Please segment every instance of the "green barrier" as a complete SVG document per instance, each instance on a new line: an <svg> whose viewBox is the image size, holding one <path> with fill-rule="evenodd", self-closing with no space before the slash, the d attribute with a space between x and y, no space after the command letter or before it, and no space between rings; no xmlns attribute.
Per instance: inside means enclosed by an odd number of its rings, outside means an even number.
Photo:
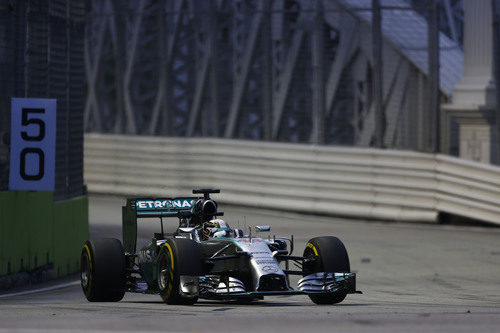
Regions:
<svg viewBox="0 0 500 333"><path fill-rule="evenodd" d="M53 202L53 192L7 191L0 193L0 276L26 271L30 271L48 264L53 264L55 278L79 271L79 258L82 244L88 239L88 197L84 196L65 201Z"/></svg>

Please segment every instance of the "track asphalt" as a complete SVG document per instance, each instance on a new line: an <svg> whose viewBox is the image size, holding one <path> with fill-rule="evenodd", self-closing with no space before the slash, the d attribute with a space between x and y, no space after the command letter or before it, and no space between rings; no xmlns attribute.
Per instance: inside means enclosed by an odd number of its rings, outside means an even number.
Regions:
<svg viewBox="0 0 500 333"><path fill-rule="evenodd" d="M39 286L48 289L0 298L0 332L201 332L500 332L500 228L376 222L313 216L236 207L220 207L226 212L224 219L234 227L248 225L271 225L271 235L287 236L295 234L295 254L301 253L307 240L315 236L334 235L343 241L350 255L351 269L358 274L357 288L363 291L363 295L349 295L345 301L336 306L316 306L305 296L283 297L271 297L249 304L201 301L193 306L170 306L162 303L158 295L127 294L120 303L88 303L84 297L79 285L64 281L61 288ZM91 237L121 237L121 198L95 196L90 198ZM147 221L139 227L140 245L148 242L160 225L153 221Z"/></svg>

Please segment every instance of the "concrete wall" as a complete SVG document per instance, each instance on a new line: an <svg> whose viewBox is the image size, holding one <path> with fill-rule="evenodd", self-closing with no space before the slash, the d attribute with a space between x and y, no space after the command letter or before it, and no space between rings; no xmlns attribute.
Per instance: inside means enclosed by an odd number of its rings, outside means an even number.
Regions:
<svg viewBox="0 0 500 333"><path fill-rule="evenodd" d="M0 276L33 270L47 264L53 264L53 272L55 277L62 276L79 271L80 267L80 255L81 247L88 238L88 202L87 195L69 200L54 202L52 192L11 191L0 192L0 215L2 219L0 223Z"/></svg>
<svg viewBox="0 0 500 333"><path fill-rule="evenodd" d="M89 192L138 196L187 195L193 188L207 186L221 188L222 192L219 198L226 203L266 208L387 220L422 221L437 221L440 212L500 224L500 168L442 155L428 154L404 151L306 145L200 138L176 138L90 134L85 136L85 178Z"/></svg>

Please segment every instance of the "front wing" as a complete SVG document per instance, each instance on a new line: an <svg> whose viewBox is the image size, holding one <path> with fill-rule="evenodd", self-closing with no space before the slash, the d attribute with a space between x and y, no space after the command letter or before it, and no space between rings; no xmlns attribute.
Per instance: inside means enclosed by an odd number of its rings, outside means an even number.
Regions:
<svg viewBox="0 0 500 333"><path fill-rule="evenodd" d="M242 298L267 296L290 295L307 295L330 294L335 293L340 291L344 291L349 294L358 293L362 293L356 290L356 273L327 273L321 272L308 275L299 280L298 285L298 290L291 289L287 290L246 291L236 282L231 281L227 284L220 284L216 287L208 288L206 283L204 283L204 277L200 277L199 292L199 297L210 299L219 299Z"/></svg>

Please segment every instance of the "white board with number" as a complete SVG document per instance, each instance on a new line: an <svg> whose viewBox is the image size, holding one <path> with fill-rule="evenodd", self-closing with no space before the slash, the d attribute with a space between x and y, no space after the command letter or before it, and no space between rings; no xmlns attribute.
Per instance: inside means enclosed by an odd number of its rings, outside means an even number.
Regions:
<svg viewBox="0 0 500 333"><path fill-rule="evenodd" d="M56 137L56 99L20 98L11 98L11 134L9 190L54 191L55 167Z"/></svg>

